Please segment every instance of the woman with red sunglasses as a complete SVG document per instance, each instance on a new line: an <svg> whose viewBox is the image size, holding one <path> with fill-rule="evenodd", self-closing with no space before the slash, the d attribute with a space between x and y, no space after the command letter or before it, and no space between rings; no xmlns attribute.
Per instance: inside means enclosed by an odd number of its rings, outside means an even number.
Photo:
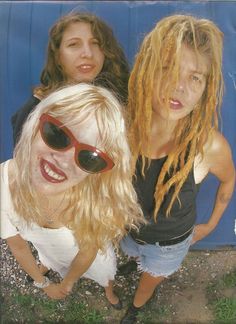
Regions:
<svg viewBox="0 0 236 324"><path fill-rule="evenodd" d="M93 14L82 12L72 12L59 18L52 27L50 31L49 38L46 61L40 77L41 84L35 88L31 97L12 117L13 138L15 145L22 130L22 127L28 115L43 98L53 91L64 85L72 84L76 84L80 82L92 82L97 85L105 87L112 90L121 102L126 102L128 89L129 66L122 48L116 39L111 28L101 19Z"/></svg>
<svg viewBox="0 0 236 324"><path fill-rule="evenodd" d="M135 228L143 220L141 211L136 201L136 195L132 185L130 167L130 153L127 142L121 106L116 98L107 89L82 83L58 90L44 99L30 115L24 125L22 133L14 152L14 158L1 164L1 186L2 190L1 223L1 237L6 240L13 254L20 265L34 281L35 286L42 289L50 298L59 299L66 297L80 277L90 278L104 287L107 299L115 309L121 309L122 305L118 297L113 293L112 284L116 271L116 261L112 244L116 245L128 229ZM43 274L50 269L58 272L63 279L59 284L53 283ZM27 241L31 242L38 252L39 267Z"/></svg>

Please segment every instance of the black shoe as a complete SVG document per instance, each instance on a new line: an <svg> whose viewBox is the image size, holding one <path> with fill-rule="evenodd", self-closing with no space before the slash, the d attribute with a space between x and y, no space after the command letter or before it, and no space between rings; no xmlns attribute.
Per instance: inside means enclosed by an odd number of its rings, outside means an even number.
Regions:
<svg viewBox="0 0 236 324"><path fill-rule="evenodd" d="M123 307L122 301L119 299L118 303L114 304L113 304L109 302L112 307L117 310L121 310Z"/></svg>
<svg viewBox="0 0 236 324"><path fill-rule="evenodd" d="M137 270L137 264L135 260L131 260L126 263L119 266L118 265L118 270L116 274L118 276L123 276L131 273L132 272L133 272Z"/></svg>
<svg viewBox="0 0 236 324"><path fill-rule="evenodd" d="M138 308L133 305L131 305L126 312L120 323L121 324L132 324L136 323L137 317L141 308L142 307Z"/></svg>

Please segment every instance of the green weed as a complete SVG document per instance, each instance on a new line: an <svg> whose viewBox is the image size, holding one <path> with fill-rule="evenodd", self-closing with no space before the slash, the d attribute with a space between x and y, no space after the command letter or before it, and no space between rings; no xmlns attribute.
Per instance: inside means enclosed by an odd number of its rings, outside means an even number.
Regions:
<svg viewBox="0 0 236 324"><path fill-rule="evenodd" d="M228 288L235 287L236 287L236 268L235 271L234 271L223 276L222 280L221 281L222 287Z"/></svg>
<svg viewBox="0 0 236 324"><path fill-rule="evenodd" d="M100 323L104 320L101 314L95 310L89 310L85 304L83 303L78 303L75 301L70 301L70 302L67 307L64 314L64 320L68 322L76 321L77 320L81 320L81 323L87 324Z"/></svg>
<svg viewBox="0 0 236 324"><path fill-rule="evenodd" d="M143 324L147 324L154 323L153 321L157 319L162 319L166 317L170 314L170 311L168 307L166 306L157 306L159 307L154 306L156 307L147 311L141 312L140 313L138 316L138 320Z"/></svg>
<svg viewBox="0 0 236 324"><path fill-rule="evenodd" d="M216 318L216 320L223 321L223 323L230 323L234 321L235 324L236 320L236 298L228 298L224 297L219 299L213 303L213 307Z"/></svg>
<svg viewBox="0 0 236 324"><path fill-rule="evenodd" d="M209 303L213 310L215 316L215 320L220 323L236 323L236 298L232 297L227 297L223 294L225 289L234 288L236 289L236 269L231 272L226 274L221 278L208 286L207 289Z"/></svg>
<svg viewBox="0 0 236 324"><path fill-rule="evenodd" d="M57 323L55 322L66 323L73 322L87 324L98 324L104 322L102 315L98 312L88 307L83 303L78 303L76 299L70 298L64 301L59 301L38 297L27 295L22 295L21 293L15 292L13 296L9 296L3 300L2 311L2 319L3 323L15 322L16 321L20 323Z"/></svg>

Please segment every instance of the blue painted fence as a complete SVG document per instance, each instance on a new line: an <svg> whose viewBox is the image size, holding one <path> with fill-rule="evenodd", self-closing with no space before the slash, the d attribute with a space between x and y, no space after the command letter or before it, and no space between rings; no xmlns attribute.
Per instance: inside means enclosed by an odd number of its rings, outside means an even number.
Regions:
<svg viewBox="0 0 236 324"><path fill-rule="evenodd" d="M165 16L180 13L192 14L213 20L224 33L224 74L226 89L223 103L222 116L222 129L233 150L234 161L236 161L236 51L236 2L231 1L96 1L6 1L0 3L0 97L1 119L1 161L8 159L12 156L12 132L10 122L10 117L29 97L33 86L39 83L39 77L44 61L48 37L48 31L58 17L74 10L87 11L92 12L104 19L114 30L115 34L123 46L131 66L140 43L146 33L150 31L158 20ZM215 248L227 245L236 246L235 224L236 220L236 193L233 198L217 228L213 233L194 247L198 249L205 248ZM213 201L216 190L216 179L210 176L205 181L201 188L198 199L198 222L205 222L211 213Z"/></svg>

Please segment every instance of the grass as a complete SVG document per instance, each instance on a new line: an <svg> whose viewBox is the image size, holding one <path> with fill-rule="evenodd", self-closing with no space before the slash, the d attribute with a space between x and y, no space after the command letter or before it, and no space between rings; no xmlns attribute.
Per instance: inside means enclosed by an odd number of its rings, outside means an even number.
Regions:
<svg viewBox="0 0 236 324"><path fill-rule="evenodd" d="M20 293L19 290L11 290L11 295L8 294L1 298L2 312L1 317L2 323L11 323L15 322L22 323L39 323L48 324L61 323L96 324L106 323L105 319L111 315L110 310L106 311L100 307L101 311L95 310L92 306L91 301L86 300L78 295L72 295L61 301L57 301L46 298L42 293L30 295ZM215 279L213 283L208 286L207 291L207 296L209 301L209 305L213 312L215 319L213 324L231 324L236 323L236 299L234 294L232 293L236 286L236 269L228 273L219 279ZM156 320L161 323L171 316L171 310L169 305L161 304L151 303L145 307L143 311L138 317L139 323L146 324L155 323Z"/></svg>
<svg viewBox="0 0 236 324"><path fill-rule="evenodd" d="M155 307L146 306L147 310L145 310L138 315L138 319L140 323L144 324L148 324L153 323L153 321L157 319L160 320L165 319L170 313L170 311L168 307L166 306L158 306L157 308L155 304Z"/></svg>
<svg viewBox="0 0 236 324"><path fill-rule="evenodd" d="M223 321L223 323L230 323L234 321L235 324L236 320L236 298L229 298L223 297L214 302L213 307L215 312L216 320L221 321Z"/></svg>
<svg viewBox="0 0 236 324"><path fill-rule="evenodd" d="M230 288L236 287L236 268L234 271L228 274L224 275L222 279L221 280L221 284L223 287Z"/></svg>
<svg viewBox="0 0 236 324"><path fill-rule="evenodd" d="M208 286L207 291L208 299L214 313L215 319L218 323L236 323L236 298L234 294L231 295L234 297L229 297L225 296L225 292L229 289L236 289L236 269L229 273L224 275L220 280L216 281Z"/></svg>
<svg viewBox="0 0 236 324"><path fill-rule="evenodd" d="M78 321L79 318L82 322L80 323L89 324L101 323L104 321L102 315L95 310L94 309L89 310L87 309L85 304L83 303L78 303L74 302L69 304L64 315L64 320L67 322L73 322Z"/></svg>
<svg viewBox="0 0 236 324"><path fill-rule="evenodd" d="M103 316L97 311L88 307L84 302L78 303L78 300L72 297L67 299L67 301L57 301L29 295L23 295L15 290L14 294L5 298L2 307L2 318L1 316L2 323L16 322L21 323L54 323L58 322L63 323L70 323L97 324L104 322Z"/></svg>

